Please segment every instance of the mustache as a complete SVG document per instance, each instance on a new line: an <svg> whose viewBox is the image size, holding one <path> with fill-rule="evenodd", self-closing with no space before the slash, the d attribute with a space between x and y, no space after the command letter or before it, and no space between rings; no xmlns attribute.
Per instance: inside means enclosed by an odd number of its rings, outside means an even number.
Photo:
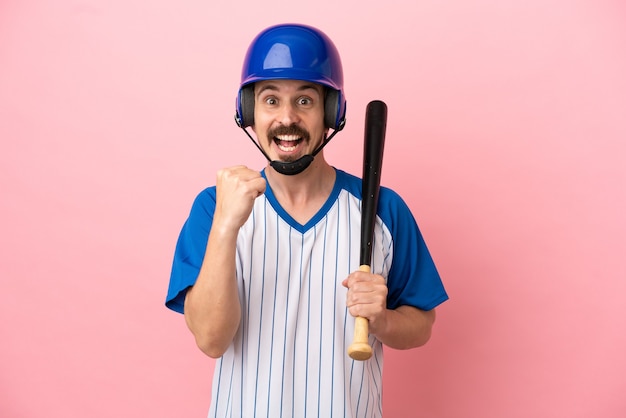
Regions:
<svg viewBox="0 0 626 418"><path fill-rule="evenodd" d="M293 124L288 126L282 125L268 130L268 138L273 138L280 135L294 135L300 137L305 140L307 140L310 138L310 134L304 129L297 125Z"/></svg>

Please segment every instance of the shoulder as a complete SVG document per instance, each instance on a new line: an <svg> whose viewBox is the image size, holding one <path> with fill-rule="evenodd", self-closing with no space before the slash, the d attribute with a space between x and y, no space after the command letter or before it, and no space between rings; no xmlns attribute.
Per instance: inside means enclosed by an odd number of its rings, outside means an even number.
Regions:
<svg viewBox="0 0 626 418"><path fill-rule="evenodd" d="M339 187L347 191L360 199L361 197L361 179L355 175L351 174L339 169L335 169L336 173L336 182Z"/></svg>
<svg viewBox="0 0 626 418"><path fill-rule="evenodd" d="M200 192L198 193L196 197L196 201L213 200L215 199L216 191L216 186L211 186L204 189Z"/></svg>
<svg viewBox="0 0 626 418"><path fill-rule="evenodd" d="M392 188L385 186L381 186L379 192L378 211L378 215L384 218L390 216L406 214L410 215L410 209L402 197ZM338 169L336 169L338 186L347 191L358 199L362 201L362 179L354 175Z"/></svg>
<svg viewBox="0 0 626 418"><path fill-rule="evenodd" d="M193 202L192 211L197 210L201 208L214 207L216 199L216 186L212 186L206 188L197 194Z"/></svg>
<svg viewBox="0 0 626 418"><path fill-rule="evenodd" d="M356 196L361 197L362 182L362 178L339 169L335 169L337 182L342 188L352 192ZM380 190L380 197L392 201L403 201L399 194L389 187L381 185Z"/></svg>

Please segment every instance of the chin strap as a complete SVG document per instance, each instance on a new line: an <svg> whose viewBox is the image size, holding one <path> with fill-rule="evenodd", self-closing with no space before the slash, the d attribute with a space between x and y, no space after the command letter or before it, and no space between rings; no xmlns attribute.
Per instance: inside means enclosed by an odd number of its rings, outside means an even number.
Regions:
<svg viewBox="0 0 626 418"><path fill-rule="evenodd" d="M313 162L314 158L338 132L343 129L346 120L343 120L339 126L322 142L318 148L314 150L312 154L308 154L301 157L297 160L292 162L284 162L277 160L271 160L267 154L254 139L250 134L245 127L242 126L239 119L236 114L235 119L237 124L246 134L257 148L265 157L269 162L271 167L281 174L286 175L295 175L304 171Z"/></svg>

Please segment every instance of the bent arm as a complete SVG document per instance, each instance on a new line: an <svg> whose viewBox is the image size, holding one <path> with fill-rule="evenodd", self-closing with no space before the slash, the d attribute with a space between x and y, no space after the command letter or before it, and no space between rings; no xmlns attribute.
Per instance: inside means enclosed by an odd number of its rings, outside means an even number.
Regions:
<svg viewBox="0 0 626 418"><path fill-rule="evenodd" d="M239 230L251 213L255 199L264 194L266 182L259 172L251 170L244 166L236 166L219 170L217 176L215 209L204 258L195 284L187 291L184 308L186 323L193 334L200 349L209 356L215 358L222 356L234 338L241 320L241 308L236 277L236 249Z"/></svg>
<svg viewBox="0 0 626 418"><path fill-rule="evenodd" d="M209 235L205 256L196 283L187 291L184 308L186 324L193 334L200 350L210 357L215 358L222 356L232 341L239 326L241 315L241 310L236 279L235 255L236 249L237 231L215 225Z"/></svg>
<svg viewBox="0 0 626 418"><path fill-rule="evenodd" d="M392 348L401 350L419 347L427 343L431 336L432 328L436 318L435 309L428 311L424 311L411 306L401 306L394 310L387 309L382 317L370 322L370 332L379 340L384 344Z"/></svg>
<svg viewBox="0 0 626 418"><path fill-rule="evenodd" d="M409 305L402 305L394 309L387 309L387 301L388 289L385 283L385 279L380 275L361 271L355 271L344 280L343 285L348 287L347 304L351 315L366 318L369 322L369 333L373 335L384 344L395 349L409 349L424 345L430 338L435 318L435 310L424 311Z"/></svg>

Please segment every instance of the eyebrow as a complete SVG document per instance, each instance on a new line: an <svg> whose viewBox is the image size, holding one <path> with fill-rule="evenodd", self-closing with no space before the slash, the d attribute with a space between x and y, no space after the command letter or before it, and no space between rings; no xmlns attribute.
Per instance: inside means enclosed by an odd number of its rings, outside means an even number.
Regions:
<svg viewBox="0 0 626 418"><path fill-rule="evenodd" d="M297 88L297 91L302 91L311 89L321 94L322 93L322 89L317 85L313 83L309 83L311 84L303 84ZM279 89L277 85L271 84L267 84L263 85L256 94L260 94L264 92L265 90L278 91Z"/></svg>

